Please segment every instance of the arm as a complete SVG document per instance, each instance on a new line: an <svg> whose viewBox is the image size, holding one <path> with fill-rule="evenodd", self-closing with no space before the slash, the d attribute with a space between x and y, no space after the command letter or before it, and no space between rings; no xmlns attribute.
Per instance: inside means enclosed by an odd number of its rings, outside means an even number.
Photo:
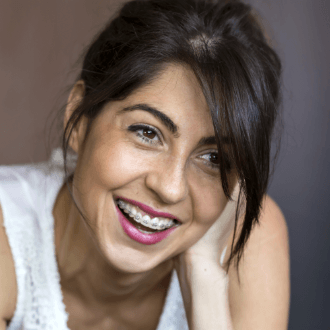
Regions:
<svg viewBox="0 0 330 330"><path fill-rule="evenodd" d="M3 220L2 211L0 205L0 330L5 330L7 321L9 321L13 316L15 310L16 302L16 296L17 292L15 271L14 264L10 248L3 224Z"/></svg>
<svg viewBox="0 0 330 330"><path fill-rule="evenodd" d="M192 257L183 261L181 259L181 269L177 270L189 326L190 330L234 330L230 313L228 295L228 276L222 268L219 263L215 263L198 257Z"/></svg>
<svg viewBox="0 0 330 330"><path fill-rule="evenodd" d="M229 287L227 291L227 276L219 264L197 256L181 257L180 267L178 272L190 330L208 329L213 330L250 330L283 330L287 329L289 305L289 259L287 230L284 218L278 207L270 198L266 198L264 204L259 226L253 229L245 250L239 267L240 283L238 281L237 272L233 263L228 272ZM232 234L228 242L226 260L229 256Z"/></svg>
<svg viewBox="0 0 330 330"><path fill-rule="evenodd" d="M239 267L240 283L238 281L236 269L231 266L229 270L229 297L231 314L235 330L256 330L260 329L275 330L285 330L288 326L288 322L290 295L289 250L287 226L284 218L279 208L271 198L267 197L265 200L262 213L260 219L260 225L255 227L250 236ZM226 258L230 255L227 253Z"/></svg>

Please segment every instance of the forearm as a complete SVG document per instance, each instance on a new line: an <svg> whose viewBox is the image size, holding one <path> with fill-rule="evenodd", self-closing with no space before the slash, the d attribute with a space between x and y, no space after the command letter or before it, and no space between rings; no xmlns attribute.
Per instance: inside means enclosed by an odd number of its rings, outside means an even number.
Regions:
<svg viewBox="0 0 330 330"><path fill-rule="evenodd" d="M202 260L190 259L180 263L181 267L177 270L188 320L190 330L233 330L230 313L228 294L228 279L225 272L218 263Z"/></svg>

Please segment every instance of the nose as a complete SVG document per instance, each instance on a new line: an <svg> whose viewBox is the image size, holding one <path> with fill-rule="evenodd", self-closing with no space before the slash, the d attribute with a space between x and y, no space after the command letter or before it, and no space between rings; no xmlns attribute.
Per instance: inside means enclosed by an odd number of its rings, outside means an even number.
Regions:
<svg viewBox="0 0 330 330"><path fill-rule="evenodd" d="M159 165L159 163L147 174L145 183L148 188L158 195L162 202L169 204L175 204L185 199L188 193L188 187L186 177L185 164L181 161L176 161L172 159L163 160Z"/></svg>

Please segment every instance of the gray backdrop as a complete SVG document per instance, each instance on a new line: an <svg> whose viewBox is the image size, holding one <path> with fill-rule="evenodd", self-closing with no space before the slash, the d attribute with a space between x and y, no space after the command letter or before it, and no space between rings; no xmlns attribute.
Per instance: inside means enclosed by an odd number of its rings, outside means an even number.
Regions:
<svg viewBox="0 0 330 330"><path fill-rule="evenodd" d="M328 86L330 74L330 0L250 0L264 18L264 25L283 61L284 71L284 118L285 128L278 165L269 190L270 194L281 207L288 223L290 237L292 293L289 330L309 329L318 330L330 329L330 285L328 278L330 268L328 257L330 245L328 241L330 213L330 196L329 116L330 92ZM45 160L48 147L57 144L56 114L67 97L66 91L77 73L76 60L85 46L104 23L120 1L102 0L1 0L0 8L0 165Z"/></svg>

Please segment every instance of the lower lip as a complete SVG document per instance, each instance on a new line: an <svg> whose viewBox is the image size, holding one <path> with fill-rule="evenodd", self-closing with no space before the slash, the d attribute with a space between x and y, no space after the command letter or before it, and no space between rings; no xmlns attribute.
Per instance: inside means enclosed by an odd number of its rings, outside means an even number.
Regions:
<svg viewBox="0 0 330 330"><path fill-rule="evenodd" d="M142 244L149 245L155 244L165 239L168 235L174 231L177 227L175 227L159 232L158 232L151 234L145 234L139 231L134 225L129 222L119 209L117 205L116 206L116 210L118 215L119 221L124 231L131 239L136 241Z"/></svg>

